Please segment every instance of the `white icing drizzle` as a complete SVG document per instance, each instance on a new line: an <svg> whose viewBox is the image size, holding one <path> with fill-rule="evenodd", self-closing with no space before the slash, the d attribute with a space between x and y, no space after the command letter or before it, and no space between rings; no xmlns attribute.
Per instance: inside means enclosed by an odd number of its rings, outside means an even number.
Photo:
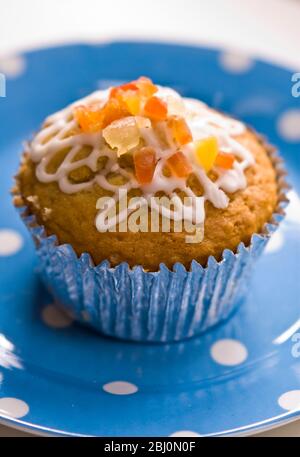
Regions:
<svg viewBox="0 0 300 457"><path fill-rule="evenodd" d="M160 87L157 95L168 104L168 113L184 116L189 126L195 141L212 135L217 137L219 145L223 152L233 153L239 160L235 161L232 169L228 171L213 169L219 177L214 183L195 160L192 142L180 149L189 159L193 166L194 173L205 191L203 197L197 197L184 179L173 177L166 177L163 172L166 161L177 149L170 137L169 139L169 149L163 149L156 134L152 128L141 128L140 133L146 145L154 147L156 151L157 164L151 184L141 186L136 180L133 174L120 167L116 152L108 147L103 138L101 132L90 134L81 133L69 134L73 129L76 133L77 124L72 115L75 106L83 104L96 103L104 104L108 98L109 90L95 92L89 96L48 117L43 127L30 143L29 148L31 158L36 164L36 175L38 180L45 183L56 182L63 193L71 194L90 188L96 183L104 189L113 192L113 198L117 202L120 189L129 191L135 188L141 188L143 195L140 200L141 205L147 203L150 207L150 200L158 191L162 191L166 195L173 198L174 206L172 210L160 205L156 209L163 215L174 220L185 219L201 225L205 219L204 201L210 201L216 208L225 209L229 203L229 199L225 192L232 193L246 188L247 183L244 171L255 162L250 151L237 141L235 137L245 132L245 126L240 122L217 113L198 100L183 98L176 92L170 88ZM96 174L89 182L74 183L69 180L68 174L83 166L87 166ZM49 163L58 152L67 149L67 154L55 173L46 172ZM116 172L126 178L127 182L120 186L110 183L106 177L112 172ZM183 191L187 196L196 199L197 205L186 206L176 193L176 189ZM89 155L83 159L73 161L83 146L88 146L92 149ZM110 208L106 208L106 213L99 212L95 222L97 229L101 232L103 218ZM108 157L104 169L97 171L97 162L100 156ZM118 223L127 218L127 210L118 214ZM112 220L108 222L112 227L116 221ZM161 122L160 128L164 129L165 125ZM193 206L197 208L196 215Z"/></svg>

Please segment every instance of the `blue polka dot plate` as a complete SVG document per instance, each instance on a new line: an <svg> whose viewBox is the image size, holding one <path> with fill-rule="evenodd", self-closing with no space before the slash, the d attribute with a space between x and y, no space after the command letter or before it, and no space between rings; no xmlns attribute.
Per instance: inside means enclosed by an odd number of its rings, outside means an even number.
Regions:
<svg viewBox="0 0 300 457"><path fill-rule="evenodd" d="M296 81L291 71L236 54L203 48L153 43L123 43L98 45L73 45L41 50L0 60L1 88L0 109L1 128L0 143L1 165L0 196L0 416L3 423L41 433L64 435L129 436L166 436L233 435L249 433L281 424L300 416L300 271L299 267L300 249L300 100ZM217 108L228 112L252 125L278 147L285 159L292 188L289 192L290 203L285 220L271 241L257 265L246 303L225 323L199 337L184 342L164 345L127 343L103 337L75 323L56 309L35 272L36 258L32 241L11 203L9 193L22 149L22 142L36 130L45 116L97 88L121 81L133 79L142 74L149 75L158 83L172 86L184 95L202 99Z"/></svg>

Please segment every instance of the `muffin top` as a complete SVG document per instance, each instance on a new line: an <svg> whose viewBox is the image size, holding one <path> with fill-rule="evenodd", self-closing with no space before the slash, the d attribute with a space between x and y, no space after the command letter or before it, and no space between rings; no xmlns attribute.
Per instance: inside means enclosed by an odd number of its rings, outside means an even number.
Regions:
<svg viewBox="0 0 300 457"><path fill-rule="evenodd" d="M107 258L113 266L124 260L132 266L140 264L149 269L156 269L161 261L170 266L178 261L187 266L194 258L204 265L210 254L219 259L225 247L234 250L241 241L248 243L253 233L260 232L275 210L277 199L276 174L269 157L267 148L259 138L242 123L214 110L198 100L183 98L172 89L154 85L150 79L142 77L135 81L94 93L47 118L39 132L27 146L17 180L20 204L26 204L37 217L39 223L43 223L49 234L55 234L61 243L71 243L77 253L90 252L96 264ZM151 218L145 219L145 214L158 215L156 227Z"/></svg>

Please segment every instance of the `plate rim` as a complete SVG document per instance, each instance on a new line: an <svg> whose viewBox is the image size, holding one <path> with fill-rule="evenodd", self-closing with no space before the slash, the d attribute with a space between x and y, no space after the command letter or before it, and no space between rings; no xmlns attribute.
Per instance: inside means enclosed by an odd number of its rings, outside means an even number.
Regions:
<svg viewBox="0 0 300 457"><path fill-rule="evenodd" d="M294 410L266 420L265 421L257 422L238 428L222 432L199 435L199 437L242 437L251 436L278 428L300 420L300 410ZM4 415L0 412L0 424L10 428L34 435L44 437L101 437L105 438L105 436L99 435L80 434L80 433L69 432L40 425L24 420L17 419Z"/></svg>

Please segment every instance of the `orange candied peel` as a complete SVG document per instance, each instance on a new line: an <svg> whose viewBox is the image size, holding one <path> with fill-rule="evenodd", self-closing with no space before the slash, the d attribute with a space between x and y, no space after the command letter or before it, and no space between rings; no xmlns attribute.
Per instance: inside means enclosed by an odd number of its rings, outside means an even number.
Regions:
<svg viewBox="0 0 300 457"><path fill-rule="evenodd" d="M131 91L138 91L138 86L132 82L128 82L130 83L126 83L119 86L113 87L110 91L110 98L119 96L122 92Z"/></svg>
<svg viewBox="0 0 300 457"><path fill-rule="evenodd" d="M190 130L184 118L176 115L173 115L169 117L167 122L168 126L171 130L171 131L173 138L179 146L182 146L192 141L192 135Z"/></svg>
<svg viewBox="0 0 300 457"><path fill-rule="evenodd" d="M84 133L94 133L98 132L114 121L124 117L130 115L130 113L127 108L126 105L119 100L114 98L108 100L105 105L101 108L96 108L96 106L86 106L82 105L75 107L74 116L79 125L81 129Z"/></svg>
<svg viewBox="0 0 300 457"><path fill-rule="evenodd" d="M197 163L207 172L211 170L215 163L215 161L218 155L219 149L217 137L211 136L194 142L195 150L195 154Z"/></svg>
<svg viewBox="0 0 300 457"><path fill-rule="evenodd" d="M101 111L103 116L103 119L102 128L104 128L114 121L120 119L129 115L130 113L129 114L127 107L120 100L114 99L109 99L102 109Z"/></svg>
<svg viewBox="0 0 300 457"><path fill-rule="evenodd" d="M158 90L157 86L153 83L151 79L143 76L137 80L133 82L138 88L142 96L148 98L154 95Z"/></svg>
<svg viewBox="0 0 300 457"><path fill-rule="evenodd" d="M216 158L215 165L220 168L228 170L232 168L235 161L235 157L233 154L229 153L225 153L221 151L220 151L217 156Z"/></svg>
<svg viewBox="0 0 300 457"><path fill-rule="evenodd" d="M144 77L140 77L138 80L123 84L119 86L115 87L110 90L110 99L115 98L126 104L127 108L131 115L138 115L141 111L142 104L144 100L150 98L153 94L157 92L157 88L149 78Z"/></svg>
<svg viewBox="0 0 300 457"><path fill-rule="evenodd" d="M167 105L164 101L159 98L155 96L151 96L146 102L144 106L144 115L155 121L162 121L166 120L168 112Z"/></svg>
<svg viewBox="0 0 300 457"><path fill-rule="evenodd" d="M128 111L130 115L137 115L140 111L140 96L138 91L138 87L134 83L130 82L113 88L110 91L109 100L113 100L118 102L119 104L125 106Z"/></svg>
<svg viewBox="0 0 300 457"><path fill-rule="evenodd" d="M144 185L150 184L152 181L156 165L156 154L154 149L150 147L144 147L134 152L133 156L135 171L135 175L137 180L139 184Z"/></svg>
<svg viewBox="0 0 300 457"><path fill-rule="evenodd" d="M192 172L192 167L190 163L184 154L180 151L178 151L166 160L167 165L169 168L172 174L173 175L179 178L185 178L189 176Z"/></svg>
<svg viewBox="0 0 300 457"><path fill-rule="evenodd" d="M102 129L103 115L102 117L101 111L92 109L84 105L80 105L75 107L74 112L74 117L81 129L85 133L95 133Z"/></svg>

